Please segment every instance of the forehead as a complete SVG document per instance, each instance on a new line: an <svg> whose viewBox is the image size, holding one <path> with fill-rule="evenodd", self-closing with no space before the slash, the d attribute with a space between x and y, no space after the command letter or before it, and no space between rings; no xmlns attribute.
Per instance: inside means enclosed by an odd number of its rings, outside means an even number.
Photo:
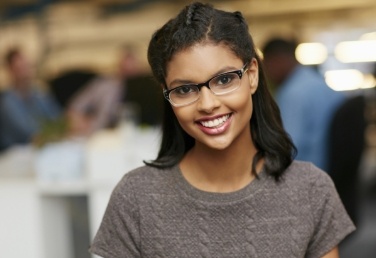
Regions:
<svg viewBox="0 0 376 258"><path fill-rule="evenodd" d="M175 79L200 80L205 80L209 76L214 75L227 67L238 68L243 65L242 61L227 45L223 44L203 43L205 44L197 44L193 46L175 53L172 59L168 62L166 72L167 70L166 81L167 83Z"/></svg>

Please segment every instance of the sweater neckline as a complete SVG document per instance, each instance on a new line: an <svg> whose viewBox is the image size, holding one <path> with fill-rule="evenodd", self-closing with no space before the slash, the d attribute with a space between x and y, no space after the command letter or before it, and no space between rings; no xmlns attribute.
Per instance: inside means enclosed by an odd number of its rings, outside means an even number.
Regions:
<svg viewBox="0 0 376 258"><path fill-rule="evenodd" d="M183 175L179 165L175 165L172 170L177 186L178 190L184 192L186 196L196 201L216 204L221 204L237 202L249 197L258 191L264 183L268 177L263 168L258 175L258 177L253 180L246 186L238 190L231 192L224 193L212 192L201 190L195 187L189 183Z"/></svg>

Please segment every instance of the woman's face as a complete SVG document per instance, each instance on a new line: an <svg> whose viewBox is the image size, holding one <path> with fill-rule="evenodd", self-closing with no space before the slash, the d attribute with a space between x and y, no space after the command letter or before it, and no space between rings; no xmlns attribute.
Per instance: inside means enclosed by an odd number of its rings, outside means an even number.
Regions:
<svg viewBox="0 0 376 258"><path fill-rule="evenodd" d="M202 87L197 101L188 105L178 107L172 106L174 112L180 124L185 131L196 140L196 146L204 145L210 148L220 150L225 149L236 141L244 142L248 144L251 138L249 121L252 115L253 106L252 103L252 95L256 91L258 83L258 62L254 59L249 61L248 70L244 73L240 83L240 87L234 91L224 95L215 95L206 87ZM175 54L167 66L167 75L166 80L167 88L171 89L184 84L194 83L195 84L205 82L214 76L222 73L241 69L244 65L243 61L239 58L226 46L221 44L217 45L205 43L207 44L198 44Z"/></svg>

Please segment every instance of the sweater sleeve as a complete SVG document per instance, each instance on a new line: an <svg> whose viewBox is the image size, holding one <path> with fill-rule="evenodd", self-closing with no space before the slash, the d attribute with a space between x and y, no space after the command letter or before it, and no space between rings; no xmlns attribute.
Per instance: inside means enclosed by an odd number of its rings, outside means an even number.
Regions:
<svg viewBox="0 0 376 258"><path fill-rule="evenodd" d="M306 256L308 258L318 258L323 256L335 247L349 234L355 230L355 227L344 208L332 181L328 175L324 172L320 171L319 176L310 189L311 209L314 226L313 235L309 244Z"/></svg>
<svg viewBox="0 0 376 258"><path fill-rule="evenodd" d="M141 257L140 250L139 221L139 212L130 180L128 179L126 175L114 190L112 194L100 227L89 250L91 253L96 254L104 258Z"/></svg>

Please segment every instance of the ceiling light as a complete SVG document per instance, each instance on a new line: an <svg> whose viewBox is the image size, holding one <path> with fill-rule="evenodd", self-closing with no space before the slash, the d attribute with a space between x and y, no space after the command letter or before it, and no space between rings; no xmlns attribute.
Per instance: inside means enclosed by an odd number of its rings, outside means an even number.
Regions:
<svg viewBox="0 0 376 258"><path fill-rule="evenodd" d="M376 87L376 78L371 74L366 74L365 73L363 82L360 88L364 89Z"/></svg>
<svg viewBox="0 0 376 258"><path fill-rule="evenodd" d="M327 58L328 54L327 52L327 48L321 43L303 43L299 44L295 52L296 57L299 62L304 65L309 65L320 64L324 62Z"/></svg>
<svg viewBox="0 0 376 258"><path fill-rule="evenodd" d="M376 40L376 32L369 32L371 33L366 33L361 36L360 39L361 40Z"/></svg>
<svg viewBox="0 0 376 258"><path fill-rule="evenodd" d="M335 50L335 54L336 58L342 62L346 63L361 62L376 62L376 39L372 40L367 40L351 41L341 42L336 46Z"/></svg>
<svg viewBox="0 0 376 258"><path fill-rule="evenodd" d="M364 82L364 75L359 71L355 69L348 69L346 70L333 70L325 72L325 80L329 87L336 91L342 91L353 90L361 88Z"/></svg>

